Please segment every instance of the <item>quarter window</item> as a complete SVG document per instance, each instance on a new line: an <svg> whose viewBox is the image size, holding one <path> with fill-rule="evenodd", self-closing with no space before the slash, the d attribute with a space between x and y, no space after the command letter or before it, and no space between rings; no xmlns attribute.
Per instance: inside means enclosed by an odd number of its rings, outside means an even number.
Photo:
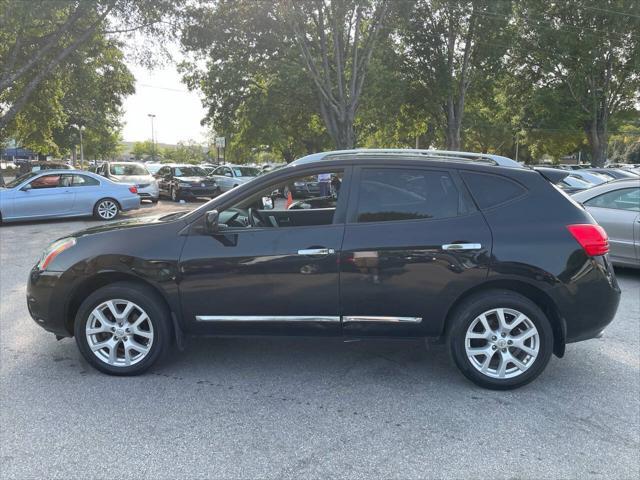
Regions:
<svg viewBox="0 0 640 480"><path fill-rule="evenodd" d="M359 194L356 217L357 223L421 219L432 219L454 217L459 214L461 203L460 193L448 172L442 171L434 171L415 169L404 169L372 168L362 170L359 188Z"/></svg>
<svg viewBox="0 0 640 480"><path fill-rule="evenodd" d="M100 185L99 181L91 177L83 175L73 175L71 186L75 187L80 186L93 186Z"/></svg>
<svg viewBox="0 0 640 480"><path fill-rule="evenodd" d="M585 205L593 207L607 208L621 210L640 211L640 188L628 188L606 193L593 198L585 202Z"/></svg>
<svg viewBox="0 0 640 480"><path fill-rule="evenodd" d="M507 202L525 194L526 190L521 185L502 176L489 174L470 172L462 172L461 174L479 207L482 209L490 208Z"/></svg>

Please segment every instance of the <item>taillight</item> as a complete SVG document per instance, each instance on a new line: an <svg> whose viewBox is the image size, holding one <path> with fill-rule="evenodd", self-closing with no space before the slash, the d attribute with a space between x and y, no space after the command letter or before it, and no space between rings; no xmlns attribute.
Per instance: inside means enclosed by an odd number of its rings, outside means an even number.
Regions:
<svg viewBox="0 0 640 480"><path fill-rule="evenodd" d="M576 224L567 226L567 228L576 240L583 248L587 255L592 256L604 255L609 252L609 245L607 233L601 226L592 224Z"/></svg>
<svg viewBox="0 0 640 480"><path fill-rule="evenodd" d="M129 187L129 191L134 194L137 194L138 192L137 187L134 185L133 185Z"/></svg>

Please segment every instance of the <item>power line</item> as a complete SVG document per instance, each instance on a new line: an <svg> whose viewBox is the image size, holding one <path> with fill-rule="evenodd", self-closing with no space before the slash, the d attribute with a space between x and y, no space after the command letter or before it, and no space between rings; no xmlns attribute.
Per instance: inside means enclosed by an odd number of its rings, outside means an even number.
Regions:
<svg viewBox="0 0 640 480"><path fill-rule="evenodd" d="M142 83L137 83L136 85L141 87L158 89L176 92L187 94L188 94L192 93L188 90L178 89L170 87L166 87L162 86L148 84Z"/></svg>

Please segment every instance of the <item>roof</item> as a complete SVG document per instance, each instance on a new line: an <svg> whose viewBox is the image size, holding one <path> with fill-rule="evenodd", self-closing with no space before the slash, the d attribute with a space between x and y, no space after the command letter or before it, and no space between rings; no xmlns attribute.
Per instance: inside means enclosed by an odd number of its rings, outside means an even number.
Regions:
<svg viewBox="0 0 640 480"><path fill-rule="evenodd" d="M524 168L521 164L509 158L497 155L472 152L464 152L440 150L398 149L353 149L351 150L341 150L317 153L305 156L292 162L291 165L303 165L329 159L363 158L373 155L377 156L400 157L410 157L427 160L449 161L462 162L476 162L493 165L516 168Z"/></svg>

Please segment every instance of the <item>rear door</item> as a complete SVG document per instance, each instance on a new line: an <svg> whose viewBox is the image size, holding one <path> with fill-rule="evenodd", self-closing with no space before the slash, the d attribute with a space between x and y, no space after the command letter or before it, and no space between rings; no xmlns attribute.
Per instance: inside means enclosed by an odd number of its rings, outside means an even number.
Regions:
<svg viewBox="0 0 640 480"><path fill-rule="evenodd" d="M491 233L481 213L473 206L459 177L452 171L411 166L365 167L356 169L353 195L350 199L348 217L340 260L341 313L345 335L380 335L403 336L439 334L449 305L461 294L486 279L491 248Z"/></svg>

